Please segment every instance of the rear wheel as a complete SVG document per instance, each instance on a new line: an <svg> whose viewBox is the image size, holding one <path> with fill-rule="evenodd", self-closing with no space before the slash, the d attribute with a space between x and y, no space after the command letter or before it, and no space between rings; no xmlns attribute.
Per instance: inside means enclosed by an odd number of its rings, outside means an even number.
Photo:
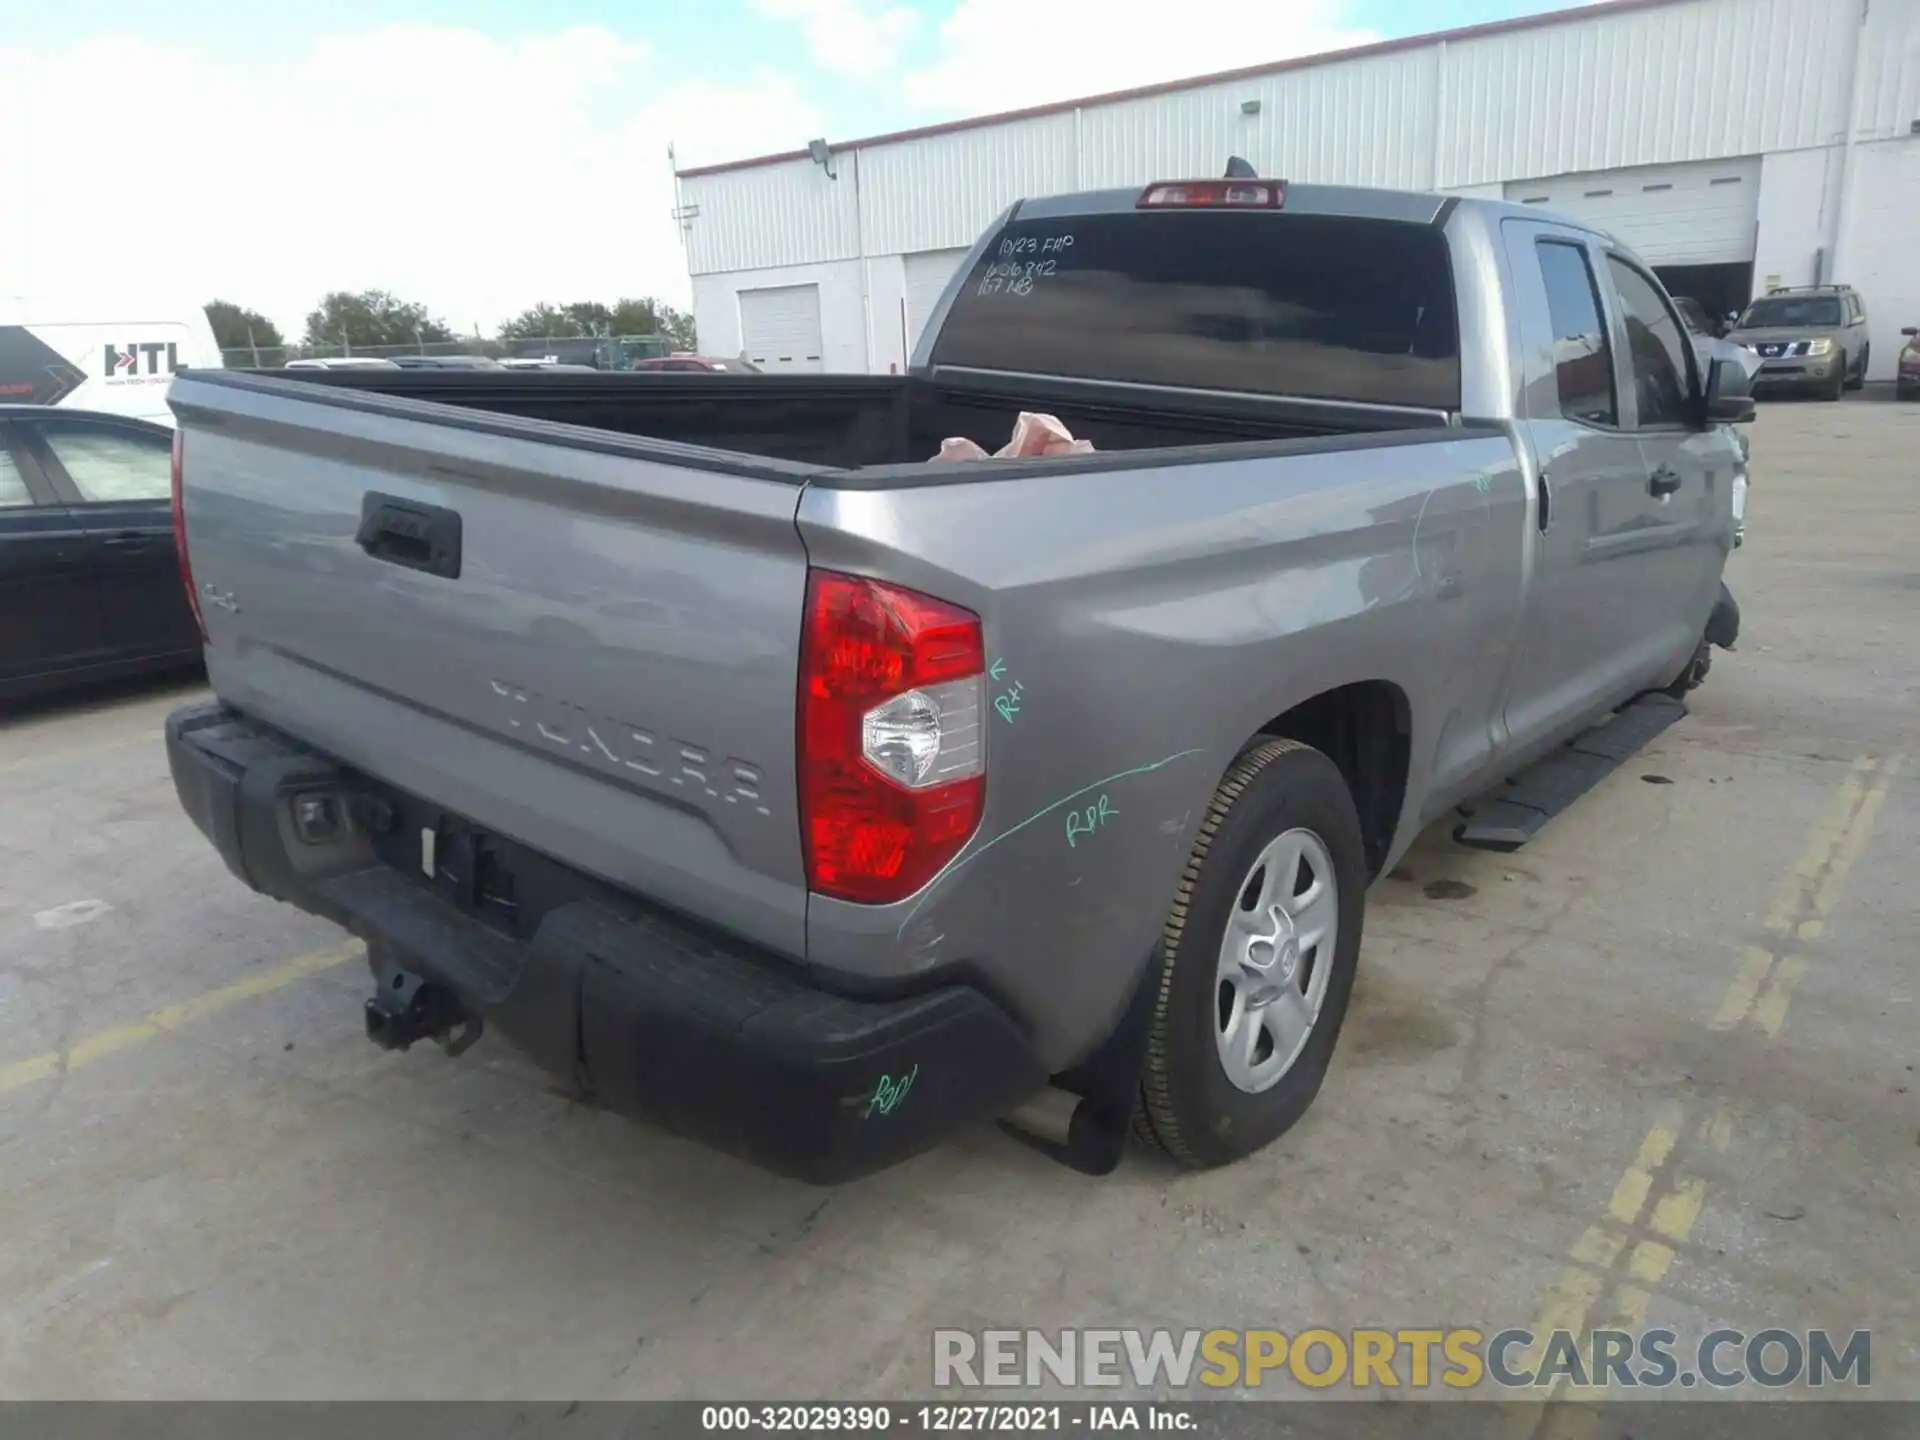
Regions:
<svg viewBox="0 0 1920 1440"><path fill-rule="evenodd" d="M1136 1131L1181 1163L1198 1169L1232 1162L1273 1141L1303 1116L1324 1079L1350 997L1359 951L1367 876L1360 825L1346 780L1325 754L1294 741L1272 738L1243 751L1215 793L1179 885L1163 934L1163 966L1136 1117Z"/></svg>

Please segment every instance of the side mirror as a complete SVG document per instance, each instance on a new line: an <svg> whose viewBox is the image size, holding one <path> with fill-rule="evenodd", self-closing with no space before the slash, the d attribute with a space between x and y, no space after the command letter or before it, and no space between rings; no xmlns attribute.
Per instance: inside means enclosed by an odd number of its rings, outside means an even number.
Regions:
<svg viewBox="0 0 1920 1440"><path fill-rule="evenodd" d="M1738 424L1752 422L1756 414L1756 403L1750 392L1752 370L1741 358L1720 353L1709 362L1707 387L1704 402L1705 420L1710 424Z"/></svg>
<svg viewBox="0 0 1920 1440"><path fill-rule="evenodd" d="M1920 337L1920 328L1914 327L1904 327L1900 333L1905 337L1910 338L1915 338Z"/></svg>

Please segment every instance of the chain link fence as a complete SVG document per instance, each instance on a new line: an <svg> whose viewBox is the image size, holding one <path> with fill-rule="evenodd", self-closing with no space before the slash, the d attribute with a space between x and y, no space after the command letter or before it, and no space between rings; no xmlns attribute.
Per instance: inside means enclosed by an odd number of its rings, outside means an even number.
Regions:
<svg viewBox="0 0 1920 1440"><path fill-rule="evenodd" d="M221 354L225 368L278 368L295 359L380 358L417 355L430 356L470 355L491 358L552 354L582 363L596 363L602 368L620 368L633 359L667 355L674 347L667 336L582 337L576 336L521 337L505 341L476 336L440 341L422 341L393 345L351 345L346 343L261 345L222 348ZM584 351L599 351L599 360L589 359Z"/></svg>
<svg viewBox="0 0 1920 1440"><path fill-rule="evenodd" d="M223 365L229 368L277 368L292 359L313 358L333 359L348 357L387 358L397 355L473 355L499 359L523 342L514 342L514 346L481 337L469 337L442 342L427 341L396 345L294 344L279 346L256 345L222 348Z"/></svg>

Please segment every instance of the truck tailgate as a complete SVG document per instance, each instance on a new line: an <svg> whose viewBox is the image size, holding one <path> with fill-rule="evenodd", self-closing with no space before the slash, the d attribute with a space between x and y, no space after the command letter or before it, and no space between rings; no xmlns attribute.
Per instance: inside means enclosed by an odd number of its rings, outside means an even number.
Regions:
<svg viewBox="0 0 1920 1440"><path fill-rule="evenodd" d="M222 700L375 777L563 862L795 957L803 957L806 896L795 793L795 689L807 559L793 519L807 468L760 461L744 474L713 469L711 454L540 421L485 415L417 401L322 392L291 380L185 374L170 392L182 435L183 504L192 577L206 619L209 677Z"/></svg>

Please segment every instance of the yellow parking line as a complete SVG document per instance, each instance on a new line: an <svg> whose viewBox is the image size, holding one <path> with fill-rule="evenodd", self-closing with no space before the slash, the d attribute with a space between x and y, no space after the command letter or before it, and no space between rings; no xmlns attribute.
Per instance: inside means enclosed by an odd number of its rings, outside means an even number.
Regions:
<svg viewBox="0 0 1920 1440"><path fill-rule="evenodd" d="M356 940L307 954L194 998L160 1008L137 1020L87 1035L68 1048L0 1066L0 1096L67 1072L74 1071L248 1000L280 990L302 979L339 966L364 955L364 946Z"/></svg>
<svg viewBox="0 0 1920 1440"><path fill-rule="evenodd" d="M1877 762L1870 756L1861 756L1854 761L1839 787L1828 816L1814 828L1794 868L1776 891L1764 921L1765 928L1774 934L1787 935L1793 933L1795 920L1804 903L1807 888L1827 865L1860 804L1865 786L1864 778L1876 768Z"/></svg>
<svg viewBox="0 0 1920 1440"><path fill-rule="evenodd" d="M1756 945L1743 948L1741 963L1709 1024L1710 1029L1722 1031L1734 1028L1749 1014L1764 982L1773 966L1775 958L1771 952Z"/></svg>
<svg viewBox="0 0 1920 1440"><path fill-rule="evenodd" d="M1632 1225L1637 1219L1653 1186L1652 1172L1663 1165L1677 1141L1681 1120L1676 1113L1673 1117L1651 1127L1642 1141L1637 1154L1617 1182L1608 1206L1608 1215L1620 1225Z"/></svg>
<svg viewBox="0 0 1920 1440"><path fill-rule="evenodd" d="M1815 916L1823 920L1832 912L1851 870L1868 843L1892 782L1901 769L1905 756L1895 755L1888 759L1860 802L1858 810L1816 891L1813 904Z"/></svg>
<svg viewBox="0 0 1920 1440"><path fill-rule="evenodd" d="M1680 1106L1669 1102L1614 1185L1602 1223L1587 1227L1567 1252L1569 1262L1545 1294L1525 1362L1536 1367L1553 1332L1563 1329L1578 1338L1592 1326L1633 1329L1644 1326L1654 1290L1669 1274L1706 1203L1705 1183L1667 1171L1686 1126ZM1750 1022L1769 1037L1778 1034L1808 961L1794 949L1819 937L1867 843L1903 757L1894 755L1882 763L1864 755L1853 762L1837 788L1827 816L1813 828L1798 859L1771 898L1762 923L1775 942L1744 946L1739 964L1708 1026L1722 1032ZM1517 1407L1508 1432L1537 1438L1544 1433L1585 1433L1592 1414L1571 1403L1548 1409L1540 1402ZM1726 1154L1733 1141L1733 1121L1724 1106L1703 1122L1697 1135L1713 1152ZM1565 1402L1604 1393L1604 1386L1577 1387L1555 1381L1539 1400Z"/></svg>
<svg viewBox="0 0 1920 1440"><path fill-rule="evenodd" d="M1869 841L1892 782L1905 758L1896 754L1882 764L1864 756L1855 761L1838 789L1830 816L1816 827L1794 869L1776 893L1763 921L1766 929L1780 938L1769 948L1751 945L1744 947L1739 965L1708 1025L1713 1030L1727 1032L1748 1022L1771 1038L1782 1030L1793 994L1807 970L1807 959L1788 950L1819 938L1844 889L1846 881Z"/></svg>

